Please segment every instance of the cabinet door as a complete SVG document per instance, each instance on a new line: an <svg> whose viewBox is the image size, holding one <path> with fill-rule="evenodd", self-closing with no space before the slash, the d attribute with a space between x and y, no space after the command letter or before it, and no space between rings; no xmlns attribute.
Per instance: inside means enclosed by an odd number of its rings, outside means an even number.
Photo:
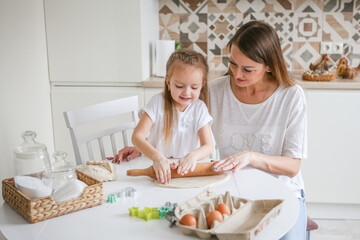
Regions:
<svg viewBox="0 0 360 240"><path fill-rule="evenodd" d="M68 153L68 158L75 161L73 149L69 130L66 126L63 114L63 112L98 103L131 96L139 96L139 108L143 107L144 100L143 99L143 88L137 87L54 87L51 94L52 100L52 106L53 120L54 134L55 150L62 150ZM122 116L115 119L109 119L95 123L95 125L85 125L78 129L80 133L84 133L88 131L93 132L94 128L98 129L105 128L129 121L131 116ZM101 160L99 153L95 152L93 157L99 157L94 160ZM131 137L131 132L127 137ZM105 145L108 145L105 141Z"/></svg>
<svg viewBox="0 0 360 240"><path fill-rule="evenodd" d="M50 82L139 82L143 80L142 71L143 66L142 61L147 62L147 58L143 60L142 52L149 52L148 48L142 49L141 1L117 1L109 0L95 1L73 0L69 1L45 0L47 46L48 50L50 78ZM157 14L152 16L156 18Z"/></svg>
<svg viewBox="0 0 360 240"><path fill-rule="evenodd" d="M145 104L148 103L151 98L155 95L163 91L163 88L144 88L144 98Z"/></svg>
<svg viewBox="0 0 360 240"><path fill-rule="evenodd" d="M304 178L307 197L307 201L311 202L344 203L360 203L360 176L359 172L360 166L360 103L360 90L307 90L306 92L308 107L308 159L303 160L302 173Z"/></svg>

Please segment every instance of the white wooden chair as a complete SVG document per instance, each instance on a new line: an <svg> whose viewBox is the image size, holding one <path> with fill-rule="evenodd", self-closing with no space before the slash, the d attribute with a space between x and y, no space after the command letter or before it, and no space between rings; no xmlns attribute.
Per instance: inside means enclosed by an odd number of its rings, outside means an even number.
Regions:
<svg viewBox="0 0 360 240"><path fill-rule="evenodd" d="M89 160L94 160L94 156L92 146L92 142L97 140L100 150L101 158L105 160L107 156L114 156L118 150L125 146L129 146L128 141L127 130L135 128L139 120L138 115L138 97L135 96L110 101L88 106L70 111L64 112L65 121L70 131L72 141L77 165L86 163L84 151L83 150L85 144L86 146ZM99 131L97 128L93 133L80 135L77 127L92 122L128 113L128 116L131 112L132 121ZM106 156L103 139L110 137L112 153ZM122 133L123 146L116 147L115 134Z"/></svg>

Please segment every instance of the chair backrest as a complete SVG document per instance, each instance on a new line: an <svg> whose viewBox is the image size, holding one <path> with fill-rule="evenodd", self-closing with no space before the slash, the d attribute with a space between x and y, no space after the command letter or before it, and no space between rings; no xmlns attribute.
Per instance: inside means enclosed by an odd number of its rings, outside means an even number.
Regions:
<svg viewBox="0 0 360 240"><path fill-rule="evenodd" d="M92 142L97 140L100 150L101 158L106 160L106 156L103 138L110 138L112 153L110 156L114 156L120 148L116 146L115 135L117 133L122 133L123 146L129 146L128 141L127 130L135 128L139 120L138 115L138 97L136 96L129 97L105 102L77 109L64 112L64 115L67 127L69 128L74 150L77 165L85 163L85 155L83 151L84 144L85 146L86 144L89 160L94 160L94 156L92 146ZM109 128L87 134L81 135L78 132L76 127L102 119L114 117L127 113L132 113L132 121Z"/></svg>

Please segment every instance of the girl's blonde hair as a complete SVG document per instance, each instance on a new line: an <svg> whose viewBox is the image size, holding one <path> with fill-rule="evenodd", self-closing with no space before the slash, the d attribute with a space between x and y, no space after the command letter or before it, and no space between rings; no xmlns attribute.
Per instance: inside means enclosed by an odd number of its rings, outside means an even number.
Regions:
<svg viewBox="0 0 360 240"><path fill-rule="evenodd" d="M275 29L266 23L258 21L251 21L241 26L228 44L229 51L230 53L232 45L237 46L242 53L255 62L262 63L269 67L271 71L267 74L269 81L276 81L279 85L287 87L295 85L296 82L290 77L287 71L281 48L279 39ZM229 68L228 73L232 74Z"/></svg>
<svg viewBox="0 0 360 240"><path fill-rule="evenodd" d="M200 94L199 99L202 100L208 107L208 88L207 84L208 66L206 59L203 55L193 50L187 49L181 49L174 52L169 58L167 62L166 69L166 77L170 80L174 71L175 67L179 67L179 64L192 66L201 69L203 73L203 85ZM165 81L163 94L164 102L164 125L165 139L165 143L167 143L170 137L174 119L174 114L175 110L172 97L166 81Z"/></svg>

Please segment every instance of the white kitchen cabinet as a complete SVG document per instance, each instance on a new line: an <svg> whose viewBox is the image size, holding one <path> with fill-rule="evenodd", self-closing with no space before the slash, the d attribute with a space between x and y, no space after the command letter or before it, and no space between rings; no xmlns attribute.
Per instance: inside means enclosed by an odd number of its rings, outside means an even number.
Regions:
<svg viewBox="0 0 360 240"><path fill-rule="evenodd" d="M317 203L327 203L360 204L360 173L359 175L360 164L360 90L345 90L307 89L305 92L307 98L308 110L308 159L305 159L302 164L302 172L304 179L308 202Z"/></svg>
<svg viewBox="0 0 360 240"><path fill-rule="evenodd" d="M137 95L139 98L139 108L143 107L144 103L144 89L140 87L90 87L53 87L51 94L54 134L55 150L62 150L68 153L68 158L75 161L73 149L70 134L64 119L63 112L74 109L102 102ZM86 133L89 128L94 128L99 129L111 126L119 125L119 123L130 121L130 115L127 115L116 118L98 122L93 125L85 125L79 129L80 133ZM100 160L100 156L95 152L95 160ZM131 133L130 135L127 137L131 137Z"/></svg>
<svg viewBox="0 0 360 240"><path fill-rule="evenodd" d="M158 93L162 92L163 90L163 88L144 88L144 98L145 104L155 95Z"/></svg>
<svg viewBox="0 0 360 240"><path fill-rule="evenodd" d="M105 82L140 82L150 76L152 72L150 68L153 56L155 42L158 38L159 27L158 18L158 0L135 0L131 1L117 0L104 0L100 1L90 0L44 0L47 42L50 77L50 82L78 82L82 83Z"/></svg>

